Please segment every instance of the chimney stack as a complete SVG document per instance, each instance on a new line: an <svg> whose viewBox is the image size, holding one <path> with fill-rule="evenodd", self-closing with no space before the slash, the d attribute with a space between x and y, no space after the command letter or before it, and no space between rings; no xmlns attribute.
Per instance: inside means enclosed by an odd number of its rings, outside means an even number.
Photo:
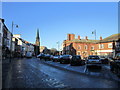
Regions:
<svg viewBox="0 0 120 90"><path fill-rule="evenodd" d="M70 34L67 34L67 40L70 40Z"/></svg>
<svg viewBox="0 0 120 90"><path fill-rule="evenodd" d="M78 35L78 39L80 40L80 35Z"/></svg>
<svg viewBox="0 0 120 90"><path fill-rule="evenodd" d="M102 40L102 37L100 35L100 40Z"/></svg>
<svg viewBox="0 0 120 90"><path fill-rule="evenodd" d="M68 34L67 36L67 40L71 40L75 39L75 35L73 34Z"/></svg>
<svg viewBox="0 0 120 90"><path fill-rule="evenodd" d="M88 40L88 37L86 35L85 39Z"/></svg>

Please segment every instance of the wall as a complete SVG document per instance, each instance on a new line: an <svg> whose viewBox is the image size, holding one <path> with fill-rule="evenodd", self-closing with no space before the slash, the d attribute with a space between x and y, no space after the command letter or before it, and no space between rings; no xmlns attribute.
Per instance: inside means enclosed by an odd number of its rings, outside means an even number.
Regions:
<svg viewBox="0 0 120 90"><path fill-rule="evenodd" d="M64 40L63 45L63 53L64 55L66 51L66 54L75 55L73 54L77 55L81 55L82 57L86 57L90 55L112 55L113 51L113 47L111 46L113 46L113 42L112 41L110 42L106 42L96 43L82 42L67 42L71 40L71 38L73 40L74 39L74 35L72 34L68 34L67 36L67 40ZM101 44L102 46L103 44L104 48L99 48ZM77 38L80 39L80 37ZM73 51L71 50L74 49ZM86 46L86 50L85 48ZM72 38L71 37L72 35ZM110 46L112 47L109 47Z"/></svg>
<svg viewBox="0 0 120 90"><path fill-rule="evenodd" d="M113 46L113 44L112 46L113 42L106 42L104 43L99 43L98 42L96 51L98 55L108 55L113 53L113 48L112 50ZM100 48L100 44L101 46L104 48ZM109 47L110 44L111 47Z"/></svg>

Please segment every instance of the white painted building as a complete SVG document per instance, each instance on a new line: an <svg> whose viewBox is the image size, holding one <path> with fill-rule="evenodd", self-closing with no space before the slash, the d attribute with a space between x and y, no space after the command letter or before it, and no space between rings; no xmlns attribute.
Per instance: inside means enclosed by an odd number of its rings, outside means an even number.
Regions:
<svg viewBox="0 0 120 90"><path fill-rule="evenodd" d="M12 40L12 35L10 31L8 31L7 34L7 38L8 38L7 42L7 46L10 51L12 48L11 44Z"/></svg>
<svg viewBox="0 0 120 90"><path fill-rule="evenodd" d="M2 45L3 33L3 19L0 19L0 60L2 60Z"/></svg>
<svg viewBox="0 0 120 90"><path fill-rule="evenodd" d="M16 34L12 36L15 37L18 41L18 45L20 45L20 51L22 56L25 56L26 51L25 53L25 51L26 45L24 41L23 40L22 38L21 40L21 34Z"/></svg>
<svg viewBox="0 0 120 90"><path fill-rule="evenodd" d="M2 46L2 42L3 34L3 21L4 20L0 19L0 46Z"/></svg>
<svg viewBox="0 0 120 90"><path fill-rule="evenodd" d="M16 51L15 50L15 41L12 41L12 52Z"/></svg>
<svg viewBox="0 0 120 90"><path fill-rule="evenodd" d="M25 56L27 52L31 52L34 53L34 46L30 43L22 39L20 34L17 34L13 35L13 36L18 39L18 45L22 46L21 47L21 52L22 56Z"/></svg>

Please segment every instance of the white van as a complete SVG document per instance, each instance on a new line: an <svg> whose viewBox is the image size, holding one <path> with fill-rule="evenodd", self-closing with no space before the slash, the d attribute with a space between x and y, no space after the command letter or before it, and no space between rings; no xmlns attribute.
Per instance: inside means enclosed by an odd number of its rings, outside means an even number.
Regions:
<svg viewBox="0 0 120 90"><path fill-rule="evenodd" d="M32 56L32 52L27 52L26 55L27 58L31 58Z"/></svg>

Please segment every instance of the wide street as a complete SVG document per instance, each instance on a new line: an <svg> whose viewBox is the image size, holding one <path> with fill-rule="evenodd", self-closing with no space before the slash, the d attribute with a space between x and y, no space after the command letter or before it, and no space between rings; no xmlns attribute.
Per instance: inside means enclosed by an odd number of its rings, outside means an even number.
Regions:
<svg viewBox="0 0 120 90"><path fill-rule="evenodd" d="M3 88L119 88L120 86L120 82L113 80L106 79L104 78L100 78L92 76L87 75L79 74L65 70L64 70L57 68L51 66L43 63L38 59L34 57L35 58L26 58L20 59L22 58L12 60L11 67L9 69L8 76L4 82L6 83L3 86Z"/></svg>

